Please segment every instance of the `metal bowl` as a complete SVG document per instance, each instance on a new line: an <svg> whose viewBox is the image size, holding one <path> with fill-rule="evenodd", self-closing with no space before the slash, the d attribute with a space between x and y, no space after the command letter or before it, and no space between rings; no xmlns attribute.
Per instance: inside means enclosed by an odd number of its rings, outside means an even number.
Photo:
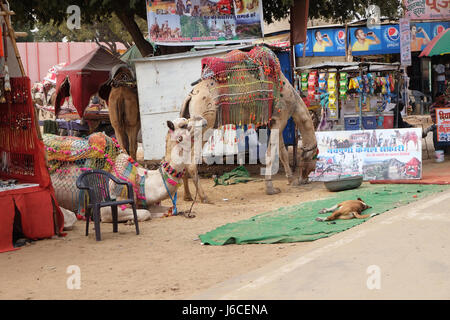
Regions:
<svg viewBox="0 0 450 320"><path fill-rule="evenodd" d="M334 191L332 192L347 190L358 188L362 183L363 179L363 176L359 175L360 176L354 176L342 178L337 180L327 181L324 182L325 186L329 191Z"/></svg>

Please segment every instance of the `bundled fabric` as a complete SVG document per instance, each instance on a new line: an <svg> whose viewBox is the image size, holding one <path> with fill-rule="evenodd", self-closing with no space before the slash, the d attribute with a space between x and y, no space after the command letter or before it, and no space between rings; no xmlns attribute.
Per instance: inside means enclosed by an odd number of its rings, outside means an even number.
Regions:
<svg viewBox="0 0 450 320"><path fill-rule="evenodd" d="M222 175L222 176L218 178L214 178L215 185L213 186L222 185L230 185L240 183L244 183L257 180L258 179L252 178L251 178L249 173L245 167L243 166L239 166L231 171Z"/></svg>
<svg viewBox="0 0 450 320"><path fill-rule="evenodd" d="M210 89L218 108L217 122L219 126L227 124L256 124L256 126L266 125L271 118L273 109L280 97L283 83L280 77L281 71L279 60L273 52L265 47L261 46L257 46L247 53L238 50L234 50L227 54L223 58L211 57L202 59L202 80L213 79L218 83Z"/></svg>

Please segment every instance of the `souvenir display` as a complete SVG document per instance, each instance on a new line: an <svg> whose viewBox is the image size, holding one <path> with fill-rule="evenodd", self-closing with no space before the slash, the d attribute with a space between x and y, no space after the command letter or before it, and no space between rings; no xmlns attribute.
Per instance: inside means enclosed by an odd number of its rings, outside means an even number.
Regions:
<svg viewBox="0 0 450 320"><path fill-rule="evenodd" d="M345 100L347 96L347 94L348 86L347 88L348 74L345 72L341 72L339 75L339 98Z"/></svg>
<svg viewBox="0 0 450 320"><path fill-rule="evenodd" d="M308 73L301 73L301 91L303 92L307 92L308 90Z"/></svg>
<svg viewBox="0 0 450 320"><path fill-rule="evenodd" d="M317 76L317 72L311 72L309 73L308 82L308 99L311 100L315 100L316 98L316 91L318 79Z"/></svg>
<svg viewBox="0 0 450 320"><path fill-rule="evenodd" d="M1 154L0 161L0 174L13 177L34 177L36 173L35 164L35 156L36 148L35 139L36 131L33 120L34 114L33 105L31 101L29 79L25 77L23 78L11 78L8 82L10 87L8 91L5 86L4 95L4 99L0 104L0 150Z"/></svg>
<svg viewBox="0 0 450 320"><path fill-rule="evenodd" d="M338 105L336 88L336 73L332 72L331 71L328 75L328 95L329 93L328 100L328 108L330 112L329 114L329 118L332 119L338 119L338 114L337 103Z"/></svg>
<svg viewBox="0 0 450 320"><path fill-rule="evenodd" d="M301 72L302 90L303 92L308 78L308 99L309 103L316 106L320 105L322 109L322 118L321 123L331 120L335 120L339 119L341 113L339 110L341 106L345 109L344 114L350 111L349 107L355 107L351 112L359 113L360 106L363 112L373 112L379 114L383 113L387 104L395 97L395 78L392 73L374 72L370 72L360 75L359 71L355 72L321 72L315 71L309 73ZM319 129L326 127L319 125Z"/></svg>

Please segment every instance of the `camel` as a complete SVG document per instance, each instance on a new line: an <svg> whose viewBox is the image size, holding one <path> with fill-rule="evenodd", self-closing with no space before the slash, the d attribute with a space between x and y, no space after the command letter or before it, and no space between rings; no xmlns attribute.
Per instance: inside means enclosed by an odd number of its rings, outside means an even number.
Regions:
<svg viewBox="0 0 450 320"><path fill-rule="evenodd" d="M296 185L308 183L308 177L309 173L315 170L318 152L314 126L307 108L305 104L299 95L280 70L279 73L280 81L282 84L281 95L277 104L273 108L273 114L269 126L272 131L276 129L280 130L276 141L276 135L272 135L267 149L266 158L266 163L267 169L265 173L266 190L266 194L271 195L279 193L281 189L273 187L272 180L272 167L275 161L276 153L270 151L272 145L274 146L278 143L280 154L280 159L284 167L289 184ZM209 78L199 80L183 103L180 113L181 117L190 118L199 116L207 120L207 125L203 132L209 129L214 128L218 112L218 108L211 93L219 84L217 78ZM300 170L300 178L296 180L289 165L288 153L284 145L282 132L286 126L288 119L292 116L301 133L302 139ZM209 199L200 185L199 180L196 160L189 165L187 170L194 183L200 198L203 203L209 203ZM189 188L187 175L184 178L184 186L185 190L184 197L186 201L193 200ZM272 63L279 63L275 55L272 54L276 60ZM194 160L199 158L193 155ZM256 47L254 50L262 47Z"/></svg>
<svg viewBox="0 0 450 320"><path fill-rule="evenodd" d="M107 101L109 109L109 115L111 124L114 129L116 137L119 142L133 159L136 159L137 147L138 147L137 140L138 133L141 127L140 119L139 104L134 75L132 71L125 65L118 65L111 70L112 79L103 85L99 91L99 96L103 99Z"/></svg>
<svg viewBox="0 0 450 320"><path fill-rule="evenodd" d="M191 120L180 118L173 121L166 121L169 129L166 138L166 149L165 160L161 162L160 168L153 170L147 170L128 156L115 140L102 133L96 133L85 139L74 137L64 137L48 134L44 135L44 142L49 163L49 170L57 201L62 208L72 211L78 210L80 201L75 183L79 174L89 168L106 170L121 179L132 183L138 208L137 213L139 221L145 221L155 216L153 210L161 210L160 202L174 195L181 183L186 167L187 160L191 153L190 147L191 136L196 126L202 127L206 125L206 120L198 118ZM118 213L120 222L133 220L133 213L131 208L122 208ZM111 208L102 208L101 212L102 222L112 222ZM120 200L121 190L115 190L111 182L110 189L111 195ZM69 145L71 151L65 151ZM76 157L79 153L82 157ZM109 166L104 164L109 162Z"/></svg>

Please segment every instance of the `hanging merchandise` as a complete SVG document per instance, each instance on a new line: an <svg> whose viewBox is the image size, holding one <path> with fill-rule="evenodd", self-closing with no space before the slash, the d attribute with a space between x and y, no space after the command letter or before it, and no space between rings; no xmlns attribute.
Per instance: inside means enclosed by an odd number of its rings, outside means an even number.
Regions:
<svg viewBox="0 0 450 320"><path fill-rule="evenodd" d="M308 90L308 73L301 73L301 91L303 92L307 92Z"/></svg>
<svg viewBox="0 0 450 320"><path fill-rule="evenodd" d="M341 72L339 76L339 98L344 99L346 99L347 95L347 89L348 91L347 84L347 78L348 74L345 72Z"/></svg>
<svg viewBox="0 0 450 320"><path fill-rule="evenodd" d="M317 77L317 71L314 71L309 73L308 82L308 99L310 100L314 100L316 99L315 94L316 96L316 89L318 80Z"/></svg>
<svg viewBox="0 0 450 320"><path fill-rule="evenodd" d="M326 91L327 85L326 77L326 73L319 73L318 86L319 84L319 91L322 93Z"/></svg>
<svg viewBox="0 0 450 320"><path fill-rule="evenodd" d="M375 80L372 74L370 73L367 74L368 81L368 85L369 93L372 95L374 95L375 89L376 87Z"/></svg>
<svg viewBox="0 0 450 320"><path fill-rule="evenodd" d="M328 97L328 108L330 112L329 114L329 118L332 119L337 119L338 117L337 99L336 96L336 74L335 72L331 72L328 76L328 92L329 96Z"/></svg>
<svg viewBox="0 0 450 320"><path fill-rule="evenodd" d="M360 92L360 86L359 82L357 78L351 78L349 82L348 91L348 93L354 94Z"/></svg>

